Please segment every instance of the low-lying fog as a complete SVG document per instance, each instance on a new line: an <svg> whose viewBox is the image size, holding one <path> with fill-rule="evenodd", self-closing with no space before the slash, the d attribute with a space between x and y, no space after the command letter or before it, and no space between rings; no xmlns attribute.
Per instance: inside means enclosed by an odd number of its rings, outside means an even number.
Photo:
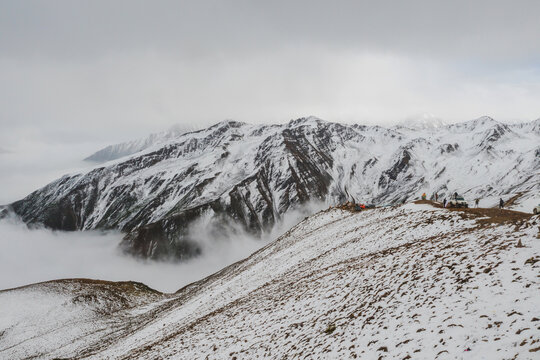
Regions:
<svg viewBox="0 0 540 360"><path fill-rule="evenodd" d="M218 239L213 238L204 231L205 226L198 226L193 229L202 245L203 255L183 263L145 261L125 255L117 248L123 234L110 232L55 232L45 229L28 229L25 224L13 218L0 220L0 290L55 279L80 277L116 281L130 280L142 282L153 288L165 292L173 292L188 284L211 274L226 266L246 257L284 232L308 213L298 212L286 217L286 222L276 227L273 232L262 239L256 239L240 232L234 235L223 236ZM0 155L0 206L19 199L63 174L88 165L83 164L80 159L89 154L89 149L80 149L69 151L58 146L50 147L28 148L22 151L8 151ZM322 206L311 207L307 212L313 212Z"/></svg>
<svg viewBox="0 0 540 360"><path fill-rule="evenodd" d="M244 236L227 240L222 239L211 246L206 246L204 255L183 264L139 260L121 253L117 248L122 236L118 233L80 232L54 232L45 229L29 230L25 224L10 219L0 221L0 284L0 289L10 288L47 280L65 278L77 278L81 277L116 281L129 280L142 282L153 288L165 292L174 292L189 283L200 279L230 264L247 256L268 241L252 239Z"/></svg>
<svg viewBox="0 0 540 360"><path fill-rule="evenodd" d="M0 286L0 290L48 280L66 278L87 278L117 281L125 281L129 280L142 282L153 288L163 292L173 292L190 283L203 278L231 264L248 256L287 230L308 213L295 212L287 217L287 222L281 223L269 234L259 239L240 232L235 235L224 235L217 239L205 234L200 225L195 227L199 234L198 242L202 247L203 255L181 263L165 262L139 259L124 254L117 248L123 234L116 232L102 232L98 231L70 232L53 231L46 229L30 229L18 219L12 218L0 220Z"/></svg>

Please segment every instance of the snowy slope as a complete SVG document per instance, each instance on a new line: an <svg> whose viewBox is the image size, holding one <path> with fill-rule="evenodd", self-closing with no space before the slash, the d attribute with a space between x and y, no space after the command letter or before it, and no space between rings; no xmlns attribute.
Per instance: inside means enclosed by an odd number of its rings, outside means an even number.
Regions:
<svg viewBox="0 0 540 360"><path fill-rule="evenodd" d="M282 125L253 125L231 121L224 121L206 129L165 139L135 154L104 164L84 173L67 175L9 206L26 222L43 224L51 228L64 230L119 229L127 233L123 246L129 252L146 257L157 258L171 256L181 259L201 252L198 236L192 232L194 224L203 222L211 235L239 230L259 234L269 231L288 213L314 202L330 205L350 200L379 204L401 203L405 199L416 198L425 191L430 197L435 191L442 198L456 191L472 201L479 196L489 202L502 196L507 200L516 196L515 205L534 203L540 190L540 120L526 124L507 125L486 117L463 123L437 127L399 127L388 129L377 126L343 125L311 117L294 120Z"/></svg>
<svg viewBox="0 0 540 360"><path fill-rule="evenodd" d="M540 306L538 295L540 288L540 217L507 211L472 209L466 211L437 209L427 205L408 204L403 206L352 213L337 209L329 209L306 219L277 240L248 258L179 291L175 294L116 312L108 312L88 318L86 306L64 313L62 323L50 322L50 316L73 308L70 292L48 288L49 297L59 298L45 312L40 304L28 302L0 323L0 357L14 359L35 356L39 358L66 357L101 359L167 359L171 358L222 359L286 358L439 359L536 359L540 350ZM38 285L0 293L0 309L5 309L6 301L41 297L44 289ZM56 334L48 337L49 345L44 348L41 333ZM91 295L93 286L82 284ZM69 334L72 328L80 329L76 335ZM26 318L26 312L34 314L31 320ZM517 247L519 239L524 247Z"/></svg>
<svg viewBox="0 0 540 360"><path fill-rule="evenodd" d="M140 308L149 303L153 303L167 298L168 296L155 291L140 283L126 282L113 283L109 282L83 279L75 279L46 282L0 292L0 359L20 359L39 356L47 359L50 352L67 345L74 349L83 349L88 345L83 336L90 333L101 334L114 322L117 326L123 326L122 312L127 309ZM113 314L115 319L106 319ZM105 341L104 335L100 341Z"/></svg>

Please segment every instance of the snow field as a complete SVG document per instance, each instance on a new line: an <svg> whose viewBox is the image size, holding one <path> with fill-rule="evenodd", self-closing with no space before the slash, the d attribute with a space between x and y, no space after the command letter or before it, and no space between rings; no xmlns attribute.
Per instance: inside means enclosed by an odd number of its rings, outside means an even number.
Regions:
<svg viewBox="0 0 540 360"><path fill-rule="evenodd" d="M505 223L492 223L471 213L432 208L428 205L408 205L353 213L338 209L325 210L304 220L281 237L246 259L231 266L172 295L145 298L136 305L113 312L92 312L94 316L87 316L88 307L95 310L95 302L83 303L64 313L66 319L45 329L26 326L48 318L49 310L35 307L32 320L20 315L13 315L2 327L15 323L0 340L0 356L16 359L32 355L43 359L51 356L105 359L205 358L210 359L236 358L339 359L534 359L540 350L540 321L538 293L540 289L540 218L523 216L521 220ZM73 296L69 291L55 292L57 298L50 308L54 312L62 312ZM30 287L25 290L17 290L7 295L27 298L27 291L34 291L35 297L41 298L41 290ZM24 335L24 344L14 340L14 330L27 329ZM61 339L76 339L75 343L42 336L45 330ZM0 292L0 303L10 297ZM43 347L43 339L47 339L49 346ZM516 247L519 239L525 247ZM92 287L82 286L89 293Z"/></svg>

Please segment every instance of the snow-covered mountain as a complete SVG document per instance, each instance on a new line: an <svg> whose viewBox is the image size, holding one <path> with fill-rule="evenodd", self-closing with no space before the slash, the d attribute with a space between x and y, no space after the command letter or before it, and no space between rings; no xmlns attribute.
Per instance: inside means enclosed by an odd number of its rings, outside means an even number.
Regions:
<svg viewBox="0 0 540 360"><path fill-rule="evenodd" d="M441 119L433 115L428 113L421 114L423 115L408 118L400 122L400 123L394 127L398 129L404 128L408 128L416 130L433 130L444 127L444 126L449 125Z"/></svg>
<svg viewBox="0 0 540 360"><path fill-rule="evenodd" d="M314 202L329 205L351 200L379 205L402 202L426 192L430 196L436 191L441 198L457 191L471 200L481 196L487 202L499 197L529 200L537 195L540 188L540 120L523 124L507 125L486 117L463 123L428 129L416 129L405 127L388 129L378 126L344 125L311 117L294 120L282 125L254 125L226 120L206 129L178 135L149 146L139 152L104 164L86 172L66 175L8 207L26 222L64 230L119 229L127 233L122 246L133 254L155 258L170 256L181 258L198 254L201 250L195 225L200 224L206 231L217 233L234 230L236 226L255 234L268 231L288 213Z"/></svg>
<svg viewBox="0 0 540 360"><path fill-rule="evenodd" d="M540 286L540 217L498 209L448 210L410 203L405 205L356 213L335 209L326 210L306 219L275 241L251 256L173 294L160 294L140 284L81 280L53 281L0 292L0 359L38 358L117 359L434 359L537 359L540 352L540 319L538 297Z"/></svg>
<svg viewBox="0 0 540 360"><path fill-rule="evenodd" d="M188 132L196 130L188 127L176 126L167 131L151 134L144 138L108 146L83 159L86 161L102 163L131 155L144 150L152 146L167 142L168 141Z"/></svg>

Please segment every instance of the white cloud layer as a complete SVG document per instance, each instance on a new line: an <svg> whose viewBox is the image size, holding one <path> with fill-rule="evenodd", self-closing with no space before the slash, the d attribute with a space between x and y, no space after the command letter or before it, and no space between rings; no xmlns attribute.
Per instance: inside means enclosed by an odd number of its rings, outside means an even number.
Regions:
<svg viewBox="0 0 540 360"><path fill-rule="evenodd" d="M37 282L67 278L88 278L115 281L138 281L163 292L173 292L188 284L211 274L230 264L247 256L266 242L243 236L233 239L222 239L218 242L206 243L204 256L179 264L139 260L122 254L118 249L118 244L121 239L121 234L115 233L83 232L53 232L45 229L29 230L25 225L11 221L0 220L0 290L21 286Z"/></svg>
<svg viewBox="0 0 540 360"><path fill-rule="evenodd" d="M53 231L46 229L29 229L16 218L7 218L0 221L0 286L0 290L48 280L68 278L88 278L115 281L138 281L163 292L173 292L188 284L201 279L216 272L229 265L246 257L282 234L306 216L320 210L324 205L320 203L312 203L297 211L292 211L268 233L259 238L248 234L232 224L218 235L212 229L212 224L202 219L191 226L189 235L202 247L202 255L182 263L161 262L139 259L123 254L118 247L123 235L117 232L101 232L97 231L69 232Z"/></svg>

